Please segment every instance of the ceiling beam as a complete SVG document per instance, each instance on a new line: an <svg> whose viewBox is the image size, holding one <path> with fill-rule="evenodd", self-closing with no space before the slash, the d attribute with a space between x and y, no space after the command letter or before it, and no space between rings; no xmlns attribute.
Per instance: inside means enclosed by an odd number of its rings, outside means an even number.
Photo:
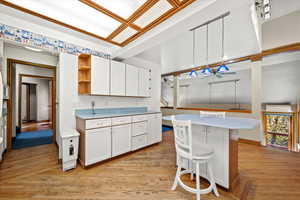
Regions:
<svg viewBox="0 0 300 200"><path fill-rule="evenodd" d="M129 17L127 21L128 22L127 24L123 24L121 25L113 32L106 38L109 40L111 40L124 30L130 25L134 25L133 23L136 19L142 15L154 5L160 0L148 0L141 6L130 16ZM140 32L144 30L142 30L137 31Z"/></svg>
<svg viewBox="0 0 300 200"><path fill-rule="evenodd" d="M16 9L23 12L40 18L48 21L62 26L73 30L79 32L83 33L90 36L94 37L113 44L118 46L122 46L118 43L113 41L108 40L105 38L90 32L84 30L74 26L67 24L63 22L49 17L33 11L23 7L17 5L3 0L0 0L0 4Z"/></svg>
<svg viewBox="0 0 300 200"><path fill-rule="evenodd" d="M166 0L175 8L179 7L179 3L180 4L178 1L174 0Z"/></svg>
<svg viewBox="0 0 300 200"><path fill-rule="evenodd" d="M140 27L134 24L129 23L127 20L114 13L98 4L90 0L79 0L80 2L85 4L108 16L122 23L122 24L126 24L132 28L138 31L142 30L141 29Z"/></svg>
<svg viewBox="0 0 300 200"><path fill-rule="evenodd" d="M187 0L189 1L185 1L185 3L180 5L180 7L175 8L171 9L167 12L155 20L145 27L144 26L143 30L132 36L126 40L122 43L121 42L121 46L124 46L136 39L159 24L163 22L175 14L189 5L195 1L197 0Z"/></svg>

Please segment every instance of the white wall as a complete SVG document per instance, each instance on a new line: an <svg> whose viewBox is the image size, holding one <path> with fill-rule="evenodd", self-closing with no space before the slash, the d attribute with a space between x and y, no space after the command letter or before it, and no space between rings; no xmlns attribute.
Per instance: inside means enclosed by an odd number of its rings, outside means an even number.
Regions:
<svg viewBox="0 0 300 200"><path fill-rule="evenodd" d="M37 106L37 119L38 121L49 120L49 83L50 81L46 79L34 78L27 77L23 77L22 79L22 83L27 83L36 84Z"/></svg>
<svg viewBox="0 0 300 200"><path fill-rule="evenodd" d="M300 42L300 28L299 24L300 18L300 11L297 11L292 13L275 19L270 21L265 22L262 27L263 47L264 51L266 49L274 48L294 43Z"/></svg>

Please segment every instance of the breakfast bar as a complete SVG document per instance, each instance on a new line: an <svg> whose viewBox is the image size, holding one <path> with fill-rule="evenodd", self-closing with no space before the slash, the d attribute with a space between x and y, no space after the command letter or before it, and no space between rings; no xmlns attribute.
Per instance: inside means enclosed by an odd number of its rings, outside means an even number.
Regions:
<svg viewBox="0 0 300 200"><path fill-rule="evenodd" d="M259 120L249 118L229 117L222 118L209 116L204 117L199 115L193 114L180 114L175 116L175 120L190 120L192 124L193 140L198 140L200 145L205 144L210 145L214 150L214 156L212 159L212 165L215 178L217 184L227 189L231 190L233 186L232 184L238 175L238 141L239 137L238 130L244 129L248 129L248 130L256 128L259 124ZM208 173L205 165L201 167L200 172L202 177L206 178ZM183 168L190 168L189 163L190 162L184 161ZM171 121L171 116L164 116L163 120Z"/></svg>

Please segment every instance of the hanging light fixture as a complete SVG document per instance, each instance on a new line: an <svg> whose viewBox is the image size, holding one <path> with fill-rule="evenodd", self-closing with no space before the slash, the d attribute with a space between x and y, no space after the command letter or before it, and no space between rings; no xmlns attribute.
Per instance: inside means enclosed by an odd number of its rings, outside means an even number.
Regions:
<svg viewBox="0 0 300 200"><path fill-rule="evenodd" d="M193 30L193 67L195 67L195 30ZM196 70L192 70L189 74L190 79L191 78L194 78L198 76L198 72L197 74Z"/></svg>
<svg viewBox="0 0 300 200"><path fill-rule="evenodd" d="M221 65L217 68L217 72L221 73L225 73L229 71L229 67L224 64L225 55L224 48L224 17L222 17L222 56L223 64Z"/></svg>
<svg viewBox="0 0 300 200"><path fill-rule="evenodd" d="M203 76L208 76L212 75L213 72L212 71L210 67L209 69L208 62L208 25L207 23L206 37L207 35L206 41L207 39L206 44L206 61L207 65L201 72L201 74L205 75Z"/></svg>

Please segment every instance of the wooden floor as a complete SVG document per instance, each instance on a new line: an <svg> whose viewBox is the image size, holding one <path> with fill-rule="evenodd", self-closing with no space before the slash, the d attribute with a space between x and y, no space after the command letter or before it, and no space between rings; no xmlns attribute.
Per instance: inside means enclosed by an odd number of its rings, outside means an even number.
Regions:
<svg viewBox="0 0 300 200"><path fill-rule="evenodd" d="M0 166L0 200L9 199L19 200L20 199L31 199L42 200L49 199L104 200L195 200L195 195L189 193L178 187L176 191L170 190L175 173L175 153L172 132L164 133L163 141L161 144L152 146L136 152L93 167L88 169L83 169L79 166L74 170L66 172L62 172L58 163L57 165L57 150L54 144L22 149L13 151L6 154L4 160ZM248 195L246 199L251 200L295 200L300 198L300 154L286 152L245 144L239 144L240 151L239 158L239 165L241 174L246 175L250 182ZM201 195L202 199L208 200L215 199L222 200L237 199L232 193L219 189L221 196L217 199L213 194Z"/></svg>
<svg viewBox="0 0 300 200"><path fill-rule="evenodd" d="M30 122L22 123L22 127L21 132L28 132L32 131L47 130L53 128L51 127L52 123L48 121L49 122L45 121L47 122Z"/></svg>

